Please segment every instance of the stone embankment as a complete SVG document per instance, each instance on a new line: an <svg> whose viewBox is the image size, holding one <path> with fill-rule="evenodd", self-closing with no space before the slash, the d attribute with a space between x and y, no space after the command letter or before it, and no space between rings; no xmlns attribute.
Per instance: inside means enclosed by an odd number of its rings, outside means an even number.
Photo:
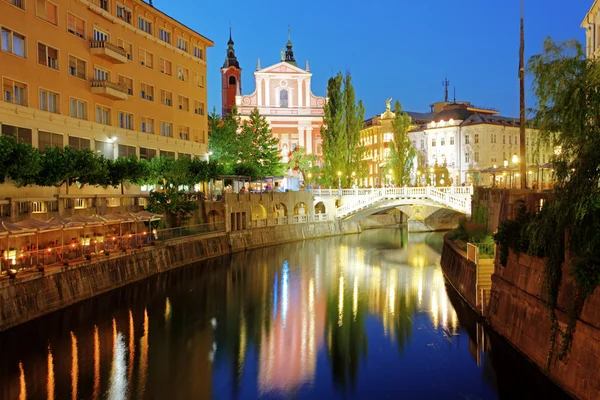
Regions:
<svg viewBox="0 0 600 400"><path fill-rule="evenodd" d="M327 222L285 225L273 227L176 239L148 248L136 249L124 253L96 258L69 266L48 268L45 272L29 272L17 275L17 279L5 279L0 281L0 331L7 329L84 300L159 273L210 258L248 249L294 241L361 232L358 223Z"/></svg>
<svg viewBox="0 0 600 400"><path fill-rule="evenodd" d="M584 399L600 399L600 380L597 375L600 370L600 290L596 290L587 300L576 326L570 351L564 360L553 360L548 371L546 367L551 343L551 334L555 335L554 355L559 354L562 341L561 331L565 330L568 320L566 313L567 305L573 297L573 281L569 275L568 266L563 267L563 277L560 287L556 312L559 324L557 332L552 333L550 315L543 298L544 272L544 260L526 255L517 256L511 251L506 268L496 264L493 276L490 299L484 315L492 328L568 393L577 398ZM442 253L441 266L448 281L466 301L472 309L477 310L475 292L476 267L455 244L446 239Z"/></svg>

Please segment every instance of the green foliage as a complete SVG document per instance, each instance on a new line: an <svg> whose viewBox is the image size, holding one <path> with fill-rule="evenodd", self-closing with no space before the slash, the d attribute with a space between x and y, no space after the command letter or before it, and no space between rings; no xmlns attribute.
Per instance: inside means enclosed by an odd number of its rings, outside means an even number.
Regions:
<svg viewBox="0 0 600 400"><path fill-rule="evenodd" d="M30 145L23 142L18 142L13 145L12 151L10 156L10 160L7 166L6 174L18 187L25 186L35 183L36 178L41 170L41 157L37 149L31 147Z"/></svg>
<svg viewBox="0 0 600 400"><path fill-rule="evenodd" d="M408 135L408 131L410 127L411 120L409 116L403 111L400 103L396 100L395 105L395 116L392 122L393 136L393 140L389 143L390 155L388 162L388 166L392 171L393 180L398 185L402 186L409 185L411 180L411 173L414 163L416 152Z"/></svg>
<svg viewBox="0 0 600 400"><path fill-rule="evenodd" d="M472 214L471 217L472 221L478 223L482 225L487 226L488 222L488 211L487 207L479 204L480 203L475 203L472 210Z"/></svg>
<svg viewBox="0 0 600 400"><path fill-rule="evenodd" d="M275 176L283 174L283 166L281 162L281 156L278 147L278 140L273 136L269 125L265 117L260 115L256 107L252 112L248 120L243 121L237 141L239 152L240 162L252 165L257 174L251 176L255 178L263 178L266 176Z"/></svg>
<svg viewBox="0 0 600 400"><path fill-rule="evenodd" d="M558 44L549 39L544 44L544 52L531 58L527 66L534 76L534 90L537 100L534 123L540 129L540 136L546 145L557 146L561 151L556 153L552 161L555 172L555 188L553 196L536 216L521 216L521 220L505 224L502 234L496 239L503 249L511 248L517 252L525 252L546 259L544 290L551 321L551 348L548 357L548 367L554 358L554 339L558 324L555 312L559 287L562 276L562 266L565 261L565 251L569 254L571 267L570 272L575 284L574 296L567 305L568 324L562 335L562 340L557 359L563 359L569 350L576 321L586 299L600 283L600 232L597 227L600 221L600 121L597 116L600 112L600 63L594 59L586 59L581 45L574 40ZM523 237L520 241L511 237L510 231L518 231ZM524 228L517 229L517 224Z"/></svg>
<svg viewBox="0 0 600 400"><path fill-rule="evenodd" d="M153 213L166 214L169 222L169 226L175 227L180 226L189 220L195 210L198 209L198 205L196 197L192 194L182 191L180 191L172 187L163 192L155 191L150 192L147 209Z"/></svg>
<svg viewBox="0 0 600 400"><path fill-rule="evenodd" d="M212 152L212 158L218 160L223 165L223 169L224 174L232 174L235 164L240 160L240 156L239 152L240 148L238 139L239 117L237 113L237 109L234 107L231 112L222 119L214 109L208 119L209 131L209 151Z"/></svg>
<svg viewBox="0 0 600 400"><path fill-rule="evenodd" d="M338 172L341 172L342 185L347 187L353 183L354 178L361 179L367 175L367 166L363 159L365 149L360 142L360 133L364 117L364 107L361 100L356 105L354 90L349 72L344 76L339 72L335 77L329 78L327 90L329 100L324 108L325 116L321 133L323 140L324 166L322 179L324 184L332 186L338 185ZM352 172L356 173L353 178Z"/></svg>
<svg viewBox="0 0 600 400"><path fill-rule="evenodd" d="M309 184L308 173L310 172L313 176L317 176L320 169L317 165L319 158L314 154L307 154L305 147L298 147L293 151L289 153L288 158L288 162L286 166L289 169L291 169L300 173L305 183Z"/></svg>

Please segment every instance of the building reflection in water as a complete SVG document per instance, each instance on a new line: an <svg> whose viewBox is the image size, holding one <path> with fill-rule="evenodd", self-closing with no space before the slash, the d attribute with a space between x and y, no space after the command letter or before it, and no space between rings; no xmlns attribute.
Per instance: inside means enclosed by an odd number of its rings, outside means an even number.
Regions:
<svg viewBox="0 0 600 400"><path fill-rule="evenodd" d="M240 385L240 378L248 364L255 362L258 370L258 389L261 394L278 393L288 397L302 385L315 383L319 350L326 351L334 382L343 388L355 383L361 362L367 355L367 318L378 322L382 334L402 352L410 341L416 316L425 315L432 329L441 329L452 335L458 330L458 318L447 297L441 270L435 264L440 254L422 241L412 243L410 237L399 237L392 235L365 234L292 245L281 250L263 249L234 256L228 269L222 266L223 260L216 260L214 272L192 267L171 273L178 278L158 277L137 287L149 293L139 301L139 293L133 288L126 306L116 302L105 309L111 314L90 318L85 326L74 323L66 332L68 339L62 345L59 338L46 341L47 353L42 362L43 351L22 362L17 357L14 363L14 396L24 400L28 397L27 383L32 389L45 382L34 375L26 375L30 368L36 372L45 361L47 398L69 398L65 394L70 386L70 398L140 398L158 396L166 378L176 386L188 386L187 398L210 397L215 363L226 361L234 375L227 385ZM150 357L150 315L153 315L153 363ZM55 363L58 375L55 379Z"/></svg>

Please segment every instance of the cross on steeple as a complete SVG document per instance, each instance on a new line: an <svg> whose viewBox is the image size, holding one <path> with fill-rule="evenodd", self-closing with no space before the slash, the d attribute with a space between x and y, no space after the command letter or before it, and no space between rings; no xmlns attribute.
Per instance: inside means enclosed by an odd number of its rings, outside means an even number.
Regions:
<svg viewBox="0 0 600 400"><path fill-rule="evenodd" d="M289 23L288 26L288 42L287 40L285 55L283 61L284 61L291 64L295 66L297 66L292 48L293 48L293 45L291 41L291 31Z"/></svg>

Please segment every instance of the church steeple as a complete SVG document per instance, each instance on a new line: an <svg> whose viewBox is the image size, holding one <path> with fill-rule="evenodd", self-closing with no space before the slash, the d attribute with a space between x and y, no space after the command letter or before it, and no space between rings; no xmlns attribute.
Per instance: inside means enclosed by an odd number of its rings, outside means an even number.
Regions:
<svg viewBox="0 0 600 400"><path fill-rule="evenodd" d="M286 45L285 57L284 61L291 64L295 66L297 66L297 64L295 60L293 50L292 51L293 46L290 35L291 32L288 28L288 41Z"/></svg>
<svg viewBox="0 0 600 400"><path fill-rule="evenodd" d="M235 54L234 45L234 41L232 40L231 27L230 30L230 35L228 43L228 47L225 60L223 66L223 68L227 68L233 66L237 68L239 68L239 63Z"/></svg>

